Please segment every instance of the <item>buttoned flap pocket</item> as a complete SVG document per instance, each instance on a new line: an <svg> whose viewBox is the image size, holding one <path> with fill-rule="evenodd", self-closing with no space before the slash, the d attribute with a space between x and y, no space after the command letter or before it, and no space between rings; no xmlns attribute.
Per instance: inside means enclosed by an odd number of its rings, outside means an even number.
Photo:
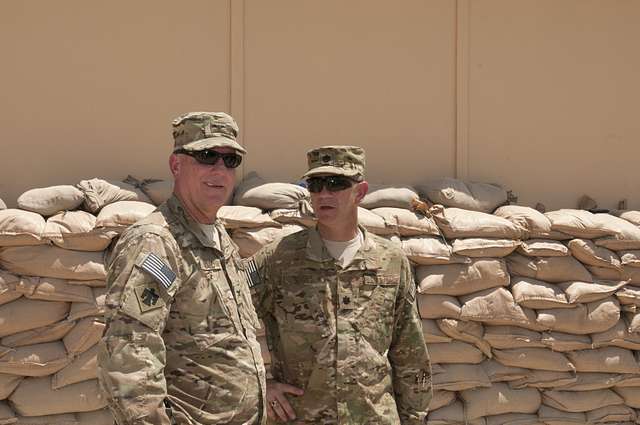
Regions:
<svg viewBox="0 0 640 425"><path fill-rule="evenodd" d="M369 269L364 271L360 280L359 301L365 306L372 303L377 307L382 306L387 306L394 303L397 293L399 285L399 277L387 274L383 270L377 269Z"/></svg>
<svg viewBox="0 0 640 425"><path fill-rule="evenodd" d="M328 316L327 311L333 311L334 307L332 299L330 280L321 271L305 269L295 269L284 272L280 284L274 288L274 312L278 323L281 328L297 332L309 332L323 334L329 331Z"/></svg>

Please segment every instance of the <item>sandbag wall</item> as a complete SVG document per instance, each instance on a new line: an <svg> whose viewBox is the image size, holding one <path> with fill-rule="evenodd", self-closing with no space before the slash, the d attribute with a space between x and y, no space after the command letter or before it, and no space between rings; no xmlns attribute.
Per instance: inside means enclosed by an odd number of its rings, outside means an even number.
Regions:
<svg viewBox="0 0 640 425"><path fill-rule="evenodd" d="M75 185L56 186L25 192L18 200L19 209L0 209L0 424L96 425L113 424L113 418L100 391L96 377L97 343L104 332L105 261L108 248L112 240L128 226L151 212L155 207L144 193L125 183L94 179Z"/></svg>

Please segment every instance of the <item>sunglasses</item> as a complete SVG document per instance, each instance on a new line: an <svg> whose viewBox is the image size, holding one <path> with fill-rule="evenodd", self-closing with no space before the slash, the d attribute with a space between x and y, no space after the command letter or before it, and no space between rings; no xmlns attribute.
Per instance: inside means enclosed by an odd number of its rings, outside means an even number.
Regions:
<svg viewBox="0 0 640 425"><path fill-rule="evenodd" d="M183 154L193 157L199 164L215 165L221 157L226 168L236 168L242 163L242 156L235 153L222 153L212 150L188 151L181 148L174 153Z"/></svg>
<svg viewBox="0 0 640 425"><path fill-rule="evenodd" d="M341 176L328 176L326 177L312 177L306 180L309 192L313 193L317 193L321 192L324 186L330 192L336 192L341 191L350 187L357 182L347 177Z"/></svg>

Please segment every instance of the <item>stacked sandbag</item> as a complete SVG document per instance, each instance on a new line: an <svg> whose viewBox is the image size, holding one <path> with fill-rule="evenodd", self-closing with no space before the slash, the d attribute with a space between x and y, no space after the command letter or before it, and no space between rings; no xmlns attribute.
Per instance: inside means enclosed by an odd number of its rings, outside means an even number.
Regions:
<svg viewBox="0 0 640 425"><path fill-rule="evenodd" d="M105 327L103 318L106 287L105 258L111 243L123 230L155 209L152 204L135 200L119 200L123 189L96 178L76 186L59 186L30 190L19 197L17 209L0 210L0 422L23 424L113 424L113 417L106 408L106 401L98 388L96 359L97 346Z"/></svg>
<svg viewBox="0 0 640 425"><path fill-rule="evenodd" d="M637 312L640 302L640 227L631 220L640 216L627 211L614 215L567 209L544 214L528 207L509 205L499 207L493 214L437 205L429 210L458 260L443 264L415 265L419 312L423 320L423 330L432 359L435 395L428 418L427 424L539 424L636 423L640 406L640 318Z"/></svg>

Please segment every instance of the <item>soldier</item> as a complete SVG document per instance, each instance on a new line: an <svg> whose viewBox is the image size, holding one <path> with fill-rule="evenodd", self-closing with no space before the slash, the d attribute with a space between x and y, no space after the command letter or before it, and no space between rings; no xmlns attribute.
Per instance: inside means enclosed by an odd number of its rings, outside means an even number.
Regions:
<svg viewBox="0 0 640 425"><path fill-rule="evenodd" d="M244 263L240 261L237 248L217 218L217 211L229 197L234 187L235 173L245 151L236 141L238 128L233 118L224 113L197 112L184 115L173 121L174 150L168 162L175 181L173 196L154 212L125 231L116 245L108 267L107 326L98 357L100 381L118 425L265 424L266 418L263 396L265 392L265 374L255 329L259 324L252 302Z"/></svg>
<svg viewBox="0 0 640 425"><path fill-rule="evenodd" d="M270 419L298 424L424 424L432 394L430 361L424 340L416 303L416 289L409 262L404 254L389 241L371 234L358 225L358 205L369 189L364 177L364 150L358 147L346 146L326 146L307 152L309 169L305 176L318 223L317 227L292 234L264 248L255 258L262 280L255 283L255 304L266 325L268 346L271 352L273 381L267 381L267 408Z"/></svg>

